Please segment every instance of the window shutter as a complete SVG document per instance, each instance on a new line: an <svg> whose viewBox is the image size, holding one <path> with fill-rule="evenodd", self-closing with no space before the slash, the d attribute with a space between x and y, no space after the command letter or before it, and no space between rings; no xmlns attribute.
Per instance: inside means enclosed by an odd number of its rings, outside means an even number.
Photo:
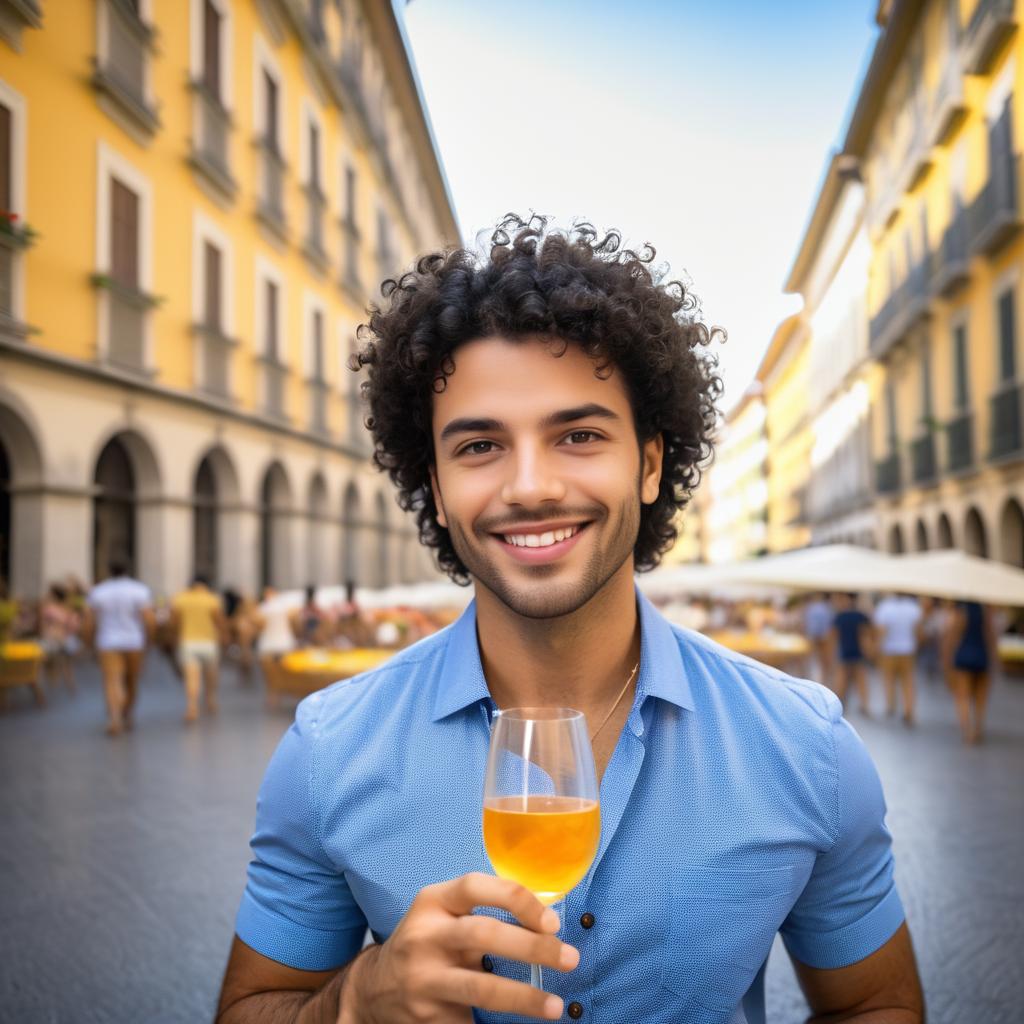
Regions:
<svg viewBox="0 0 1024 1024"><path fill-rule="evenodd" d="M266 281L266 335L267 343L266 354L267 358L274 361L278 360L277 312L278 302L277 285L270 281Z"/></svg>
<svg viewBox="0 0 1024 1024"><path fill-rule="evenodd" d="M221 29L221 16L211 0L204 0L203 27L203 83L213 96L221 101L220 33Z"/></svg>
<svg viewBox="0 0 1024 1024"><path fill-rule="evenodd" d="M0 103L0 211L12 212L12 179L13 175L12 160L13 155L12 136L13 120L11 110Z"/></svg>
<svg viewBox="0 0 1024 1024"><path fill-rule="evenodd" d="M139 197L116 178L111 178L111 273L114 279L125 286L135 289L139 287L138 260L139 238Z"/></svg>
<svg viewBox="0 0 1024 1024"><path fill-rule="evenodd" d="M276 152L278 148L278 93L277 84L268 72L264 70L265 122L265 128L266 143Z"/></svg>
<svg viewBox="0 0 1024 1024"><path fill-rule="evenodd" d="M205 290L204 323L211 329L222 332L222 263L221 254L218 248L209 242L205 242L204 247Z"/></svg>

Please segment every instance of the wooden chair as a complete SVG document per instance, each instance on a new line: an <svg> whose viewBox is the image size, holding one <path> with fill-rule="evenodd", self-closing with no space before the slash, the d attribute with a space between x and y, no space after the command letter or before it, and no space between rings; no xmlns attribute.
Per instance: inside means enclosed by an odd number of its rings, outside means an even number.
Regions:
<svg viewBox="0 0 1024 1024"><path fill-rule="evenodd" d="M42 657L22 658L5 658L0 655L0 711L6 711L8 690L19 686L28 686L33 690L37 705L46 706L46 695L40 683Z"/></svg>

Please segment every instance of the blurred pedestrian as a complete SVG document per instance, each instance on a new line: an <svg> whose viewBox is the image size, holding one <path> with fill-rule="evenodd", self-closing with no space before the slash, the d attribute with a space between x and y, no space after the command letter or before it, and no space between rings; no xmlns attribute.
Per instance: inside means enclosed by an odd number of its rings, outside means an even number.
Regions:
<svg viewBox="0 0 1024 1024"><path fill-rule="evenodd" d="M152 598L148 587L129 575L127 564L118 560L110 562L108 579L93 587L89 594L86 634L97 651L103 679L108 718L107 733L113 737L132 727L134 709L145 648L153 632Z"/></svg>
<svg viewBox="0 0 1024 1024"><path fill-rule="evenodd" d="M334 635L336 645L342 647L363 647L370 645L373 629L356 598L356 587L354 581L348 580L345 584L345 598L335 609Z"/></svg>
<svg viewBox="0 0 1024 1024"><path fill-rule="evenodd" d="M13 627L18 615L18 602L9 596L6 582L0 578L0 644L13 638Z"/></svg>
<svg viewBox="0 0 1024 1024"><path fill-rule="evenodd" d="M992 610L975 602L965 602L958 605L954 632L955 644L953 656L952 683L958 718L964 742L968 744L977 744L983 740L985 714L991 683L991 668L996 655L996 638Z"/></svg>
<svg viewBox="0 0 1024 1024"><path fill-rule="evenodd" d="M291 626L289 607L272 586L268 586L263 589L262 600L255 614L255 622L258 630L257 647L258 656L265 681L273 680L276 676L278 664L282 655L294 649L295 639Z"/></svg>
<svg viewBox="0 0 1024 1024"><path fill-rule="evenodd" d="M833 623L835 614L829 593L822 593L810 600L804 608L803 622L805 635L810 645L817 664L818 680L829 687L833 687L832 678L834 666L834 652Z"/></svg>
<svg viewBox="0 0 1024 1024"><path fill-rule="evenodd" d="M897 686L902 697L904 723L909 726L914 723L915 699L915 685L914 670L922 613L919 603L907 594L892 594L884 597L877 605L874 615L874 624L878 631L882 673L886 700L886 714L892 716L897 712Z"/></svg>
<svg viewBox="0 0 1024 1024"><path fill-rule="evenodd" d="M838 597L837 610L833 620L833 638L838 654L835 676L836 681L835 692L845 707L847 695L851 682L855 685L858 694L860 711L866 716L870 715L870 707L867 668L868 652L872 643L873 633L870 618L857 607L857 594L851 593Z"/></svg>
<svg viewBox="0 0 1024 1024"><path fill-rule="evenodd" d="M227 642L227 624L219 596L212 591L205 577L197 574L189 587L174 597L171 603L172 618L178 643L178 659L182 669L186 701L185 723L193 723L198 719L200 699L203 695L207 713L216 714L218 710L217 692L221 643Z"/></svg>
<svg viewBox="0 0 1024 1024"><path fill-rule="evenodd" d="M251 683L254 658L254 648L260 625L260 620L255 603L249 596L228 587L224 592L224 611L226 616L229 639L229 650L237 661L241 681L247 685Z"/></svg>
<svg viewBox="0 0 1024 1024"><path fill-rule="evenodd" d="M59 677L70 692L75 693L75 682L72 669L72 640L77 637L81 624L79 617L69 604L67 591L61 584L52 582L40 608L40 636L44 652L47 680L52 685Z"/></svg>
<svg viewBox="0 0 1024 1024"><path fill-rule="evenodd" d="M315 585L310 584L305 587L305 599L303 605L291 614L290 621L293 634L300 647L316 647L326 645L329 638L329 617L324 609L317 603Z"/></svg>

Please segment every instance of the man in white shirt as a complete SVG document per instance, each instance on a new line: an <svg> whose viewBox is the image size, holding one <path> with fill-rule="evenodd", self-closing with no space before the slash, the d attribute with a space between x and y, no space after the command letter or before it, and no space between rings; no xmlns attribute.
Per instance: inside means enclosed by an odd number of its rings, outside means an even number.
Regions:
<svg viewBox="0 0 1024 1024"><path fill-rule="evenodd" d="M144 652L154 628L151 593L145 585L129 576L126 565L118 560L110 563L108 579L93 587L88 597L89 620L86 633L92 637L102 671L108 716L107 734L113 737L132 727L132 717Z"/></svg>
<svg viewBox="0 0 1024 1024"><path fill-rule="evenodd" d="M898 680L903 699L903 720L908 726L914 723L914 664L919 638L919 631L922 615L919 603L913 598L904 594L886 596L877 606L874 616L874 623L880 632L880 651L888 714L896 714L897 682Z"/></svg>

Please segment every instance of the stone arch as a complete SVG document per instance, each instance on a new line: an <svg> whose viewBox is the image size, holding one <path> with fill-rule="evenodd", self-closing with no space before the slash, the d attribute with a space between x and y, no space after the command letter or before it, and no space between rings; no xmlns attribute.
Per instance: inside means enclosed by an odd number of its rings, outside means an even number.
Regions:
<svg viewBox="0 0 1024 1024"><path fill-rule="evenodd" d="M331 583L328 554L329 528L330 522L328 488L323 472L317 470L310 478L307 495L308 534L306 582L321 586Z"/></svg>
<svg viewBox="0 0 1024 1024"><path fill-rule="evenodd" d="M890 527L888 535L888 553L893 554L902 554L905 550L905 546L902 527L897 522Z"/></svg>
<svg viewBox="0 0 1024 1024"><path fill-rule="evenodd" d="M964 525L963 548L966 553L984 558L988 558L988 545L987 534L983 518L976 507L971 506L966 513Z"/></svg>
<svg viewBox="0 0 1024 1024"><path fill-rule="evenodd" d="M30 414L19 409L20 402L4 393L0 397L0 578L15 596L38 596L43 590L43 546L42 519L38 489L43 479L43 455L38 432Z"/></svg>
<svg viewBox="0 0 1024 1024"><path fill-rule="evenodd" d="M952 524L950 517L944 512L939 515L937 523L937 534L936 547L940 549L952 549L955 545Z"/></svg>
<svg viewBox="0 0 1024 1024"><path fill-rule="evenodd" d="M999 536L999 555L1002 562L1024 569L1024 511L1018 501L1014 498L1009 498L1005 503L1000 515Z"/></svg>
<svg viewBox="0 0 1024 1024"><path fill-rule="evenodd" d="M158 497L161 491L161 476L153 446L138 430L131 428L113 433L100 448L94 462L93 482L93 578L98 581L107 575L111 560L127 564L128 570L146 582L161 579Z"/></svg>
<svg viewBox="0 0 1024 1024"><path fill-rule="evenodd" d="M215 588L236 583L239 566L238 536L240 531L236 522L241 495L238 475L233 461L223 446L217 445L206 450L199 459L192 477L192 533L193 573L207 577Z"/></svg>
<svg viewBox="0 0 1024 1024"><path fill-rule="evenodd" d="M930 547L928 529L924 520L920 518L916 521L915 532L915 550L918 552L924 552L928 551Z"/></svg>
<svg viewBox="0 0 1024 1024"><path fill-rule="evenodd" d="M376 583L378 587L385 587L389 585L391 571L389 546L390 542L389 511L387 498L384 491L378 491L375 500L376 563L375 568Z"/></svg>
<svg viewBox="0 0 1024 1024"><path fill-rule="evenodd" d="M260 587L272 586L277 588L286 587L292 583L290 575L292 569L290 535L290 526L293 509L293 493L287 473L280 461L274 460L263 473L258 499L260 527L259 562Z"/></svg>
<svg viewBox="0 0 1024 1024"><path fill-rule="evenodd" d="M360 533L362 526L362 512L361 497L355 481L349 481L344 490L342 516L343 527L342 550L342 584L353 583L357 585L366 583L361 578L359 552Z"/></svg>

